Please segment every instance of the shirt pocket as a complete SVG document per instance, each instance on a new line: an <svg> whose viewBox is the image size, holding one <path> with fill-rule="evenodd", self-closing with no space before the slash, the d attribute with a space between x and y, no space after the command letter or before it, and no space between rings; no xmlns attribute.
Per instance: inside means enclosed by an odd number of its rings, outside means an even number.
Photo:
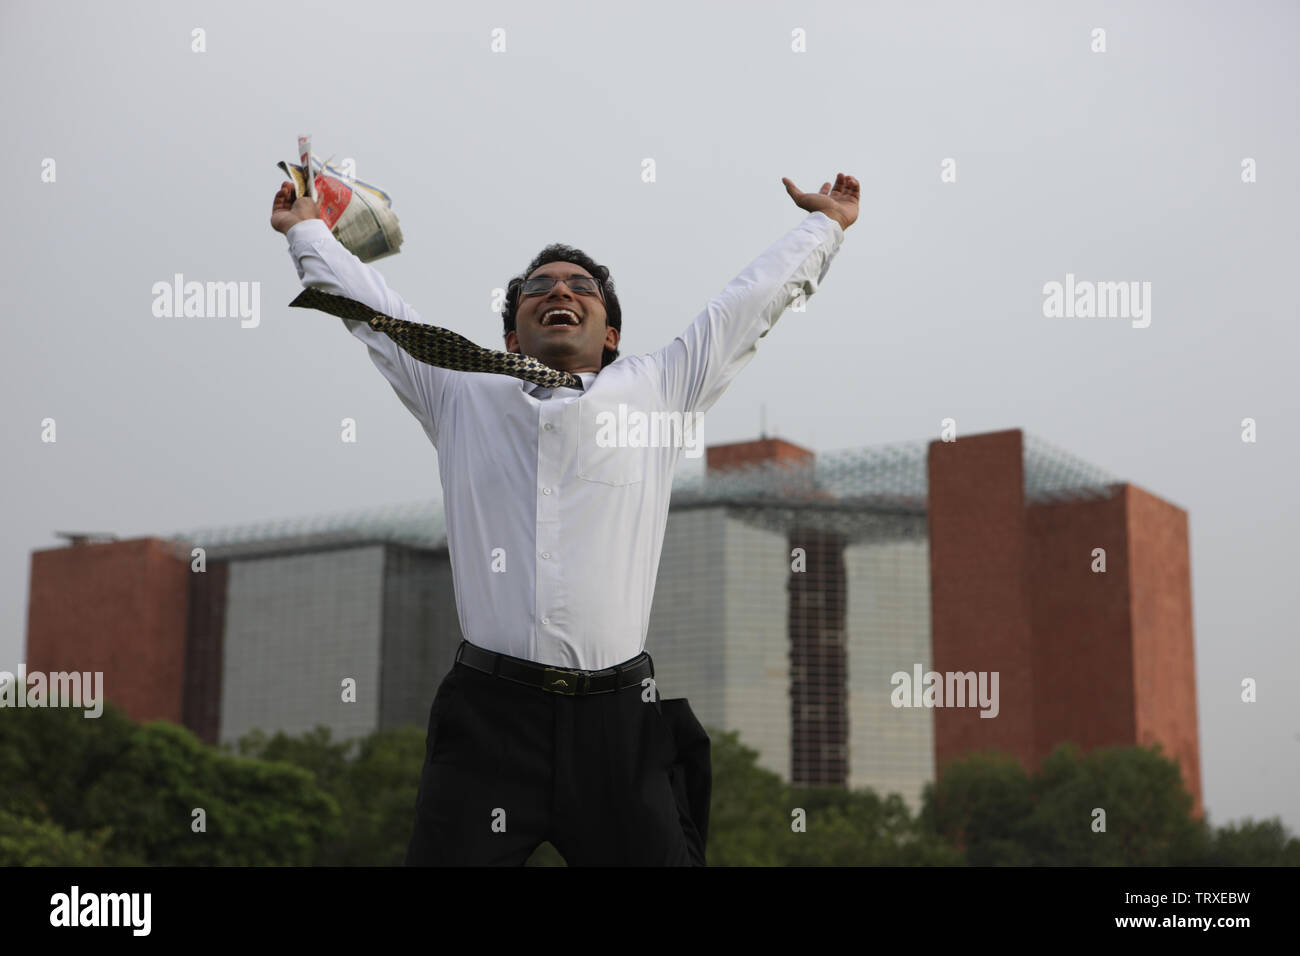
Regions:
<svg viewBox="0 0 1300 956"><path fill-rule="evenodd" d="M585 399L579 401L578 472L579 478L587 482L617 487L635 484L643 480L647 465L646 448L630 447L620 444L626 435L625 428L627 410L621 420L618 403L595 402Z"/></svg>

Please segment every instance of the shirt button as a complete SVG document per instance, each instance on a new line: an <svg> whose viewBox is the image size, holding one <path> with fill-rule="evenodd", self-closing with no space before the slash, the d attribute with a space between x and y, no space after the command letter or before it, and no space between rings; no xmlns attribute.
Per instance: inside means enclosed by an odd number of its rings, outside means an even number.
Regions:
<svg viewBox="0 0 1300 956"><path fill-rule="evenodd" d="M552 490L548 487L544 488L543 489L543 494L546 495L550 495Z"/></svg>
<svg viewBox="0 0 1300 956"><path fill-rule="evenodd" d="M554 428L553 427L551 423L546 423L544 426L544 430L550 431Z"/></svg>
<svg viewBox="0 0 1300 956"><path fill-rule="evenodd" d="M549 625L549 618L545 617L542 618L542 623L545 625Z"/></svg>
<svg viewBox="0 0 1300 956"><path fill-rule="evenodd" d="M543 559L549 559L550 557L550 553L548 552L543 552L542 555L541 555Z"/></svg>

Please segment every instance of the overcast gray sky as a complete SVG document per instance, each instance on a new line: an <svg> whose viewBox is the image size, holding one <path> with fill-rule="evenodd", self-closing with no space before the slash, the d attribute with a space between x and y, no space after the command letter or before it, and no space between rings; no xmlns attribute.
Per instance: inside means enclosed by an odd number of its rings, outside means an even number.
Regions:
<svg viewBox="0 0 1300 956"><path fill-rule="evenodd" d="M408 3L6 3L0 6L0 74L7 148L0 152L9 226L0 233L7 320L0 360L6 488L0 570L0 669L21 660L31 550L57 545L55 529L105 530L130 537L437 497L436 453L357 343L332 316L284 307L300 289L283 237L268 227L271 200L299 133L310 132L319 155L355 159L357 175L390 191L406 238L401 253L376 265L425 319L500 348L490 295L549 241L575 244L612 268L624 309L624 353L646 352L668 342L731 277L804 216L784 193L782 175L811 191L841 170L862 181L862 213L806 314L787 313L707 419L708 443L753 439L765 403L769 432L821 451L937 436L942 418L956 418L960 435L1021 426L1190 512L1201 753L1206 804L1214 823L1277 815L1300 831L1300 686L1296 421L1298 151L1295 3L892 3L806 2L439 5ZM1043 317L1043 284L1070 274L1086 280L1151 282L1151 321ZM260 283L260 325L244 329L236 318L154 318L152 286L178 273L188 280ZM360 441L340 443L339 419L357 418ZM1240 702L1242 678L1258 679L1258 703ZM57 420L57 443L40 441L45 417ZM1258 442L1240 440L1245 417L1258 422ZM657 181L640 181L644 158L655 159ZM939 181L946 158L956 160L956 182ZM45 159L56 160L57 181L41 182ZM1242 183L1244 159L1254 160L1257 182ZM1105 29L1105 52L1092 52L1094 28ZM206 52L192 52L194 29L205 30ZM806 30L806 52L793 52L794 30Z"/></svg>

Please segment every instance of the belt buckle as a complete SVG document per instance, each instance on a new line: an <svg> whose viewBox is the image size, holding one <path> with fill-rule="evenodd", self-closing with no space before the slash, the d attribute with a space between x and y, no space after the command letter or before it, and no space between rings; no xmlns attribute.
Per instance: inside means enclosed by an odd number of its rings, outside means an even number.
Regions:
<svg viewBox="0 0 1300 956"><path fill-rule="evenodd" d="M544 667L544 681L541 689L558 694L573 695L577 693L580 681L585 681L586 675L580 671L549 667Z"/></svg>

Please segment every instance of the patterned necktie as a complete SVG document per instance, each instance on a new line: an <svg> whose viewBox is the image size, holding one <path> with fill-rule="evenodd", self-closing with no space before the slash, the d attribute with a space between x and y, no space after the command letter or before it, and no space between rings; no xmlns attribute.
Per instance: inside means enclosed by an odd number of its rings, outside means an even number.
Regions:
<svg viewBox="0 0 1300 956"><path fill-rule="evenodd" d="M377 311L355 300L308 287L290 303L291 307L313 308L342 318L360 321L389 336L400 347L417 360L434 366L461 371L504 374L550 388L569 387L583 390L582 382L578 375L553 369L534 359L520 354L486 349L451 331L433 326L401 320Z"/></svg>

